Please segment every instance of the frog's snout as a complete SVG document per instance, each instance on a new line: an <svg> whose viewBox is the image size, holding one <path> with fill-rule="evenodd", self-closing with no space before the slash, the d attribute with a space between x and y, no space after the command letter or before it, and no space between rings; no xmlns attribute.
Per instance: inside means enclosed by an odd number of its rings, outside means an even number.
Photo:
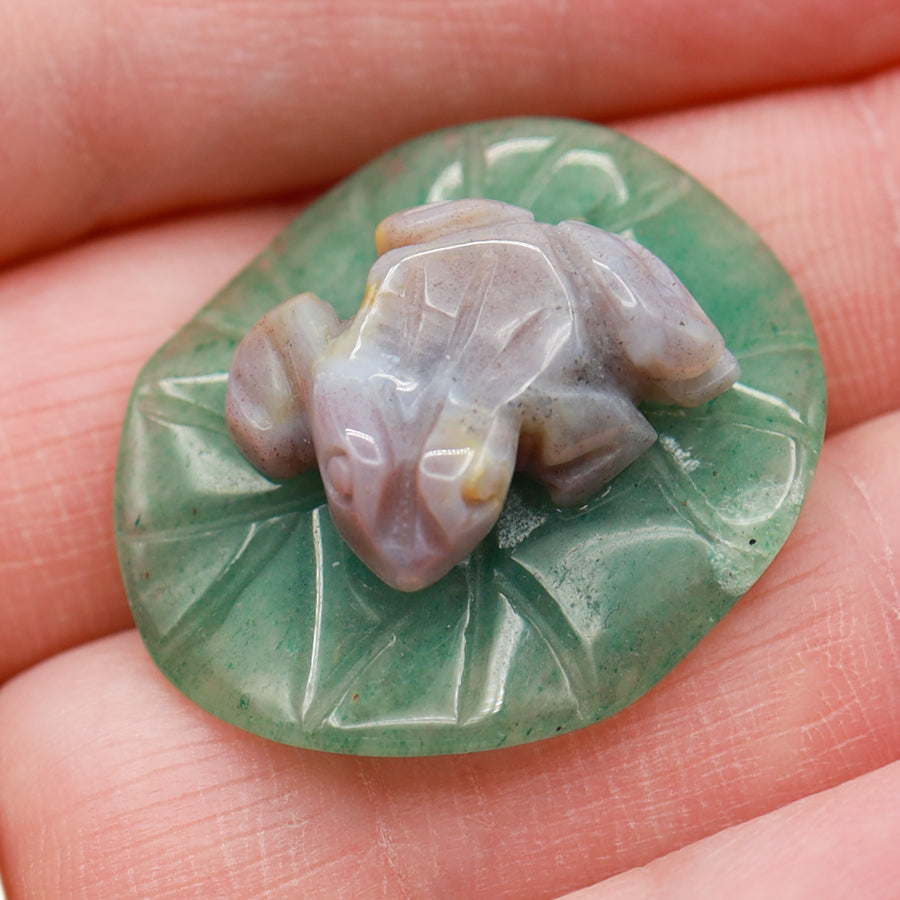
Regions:
<svg viewBox="0 0 900 900"><path fill-rule="evenodd" d="M367 502L332 502L332 515L342 534L359 557L386 582L399 590L414 591L426 587L445 575L455 563L469 554L492 528L501 510L510 476L498 471L469 471L475 466L459 464L468 454L451 450L440 456L440 466L434 454L426 454L422 459L398 464L384 480L376 497L369 497ZM375 489L371 481L365 491Z"/></svg>
<svg viewBox="0 0 900 900"><path fill-rule="evenodd" d="M362 453L347 440L340 449L334 448L322 471L333 520L352 549L380 578L401 591L415 591L430 585L448 572L456 562L468 555L489 532L499 516L512 475L513 459L494 459L469 446L434 449L400 459L390 451Z"/></svg>

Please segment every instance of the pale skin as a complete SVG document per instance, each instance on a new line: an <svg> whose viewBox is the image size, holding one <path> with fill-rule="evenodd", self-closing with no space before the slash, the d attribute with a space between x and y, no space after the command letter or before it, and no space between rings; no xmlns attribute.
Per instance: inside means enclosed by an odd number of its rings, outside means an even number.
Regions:
<svg viewBox="0 0 900 900"><path fill-rule="evenodd" d="M326 897L605 898L895 896L900 876L900 506L900 303L900 23L894 0L729 4L628 2L548 4L388 2L115 3L3 1L0 58L4 60L0 328L0 866L10 897ZM156 670L131 626L114 556L111 507L117 437L130 386L142 362L303 205L297 200L407 136L457 120L523 113L574 115L610 122L677 161L721 195L763 235L796 279L816 322L829 379L829 435L808 503L782 555L724 622L656 689L616 719L567 736L502 752L426 760L353 759L277 746L218 722L183 698ZM391 30L403 27L405 55L379 53Z"/></svg>

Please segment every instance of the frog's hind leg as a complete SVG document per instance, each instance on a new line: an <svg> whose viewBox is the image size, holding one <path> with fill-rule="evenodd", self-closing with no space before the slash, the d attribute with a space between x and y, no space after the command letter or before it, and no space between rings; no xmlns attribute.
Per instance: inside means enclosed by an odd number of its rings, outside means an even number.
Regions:
<svg viewBox="0 0 900 900"><path fill-rule="evenodd" d="M375 237L377 253L381 255L396 248L438 239L447 235L465 231L487 225L500 225L514 222L533 223L534 217L530 211L499 201L480 198L465 198L455 200L432 203L393 213L377 225Z"/></svg>
<svg viewBox="0 0 900 900"><path fill-rule="evenodd" d="M546 483L554 502L562 506L574 505L585 501L635 460L656 441L657 433L628 397L618 393L598 391L565 391L543 399L525 419L520 446L519 467Z"/></svg>
<svg viewBox="0 0 900 900"><path fill-rule="evenodd" d="M332 307L311 293L305 293L288 300L276 307L255 324L238 346L230 371L226 399L226 419L234 441L247 459L265 476L276 479L291 477L315 464L315 456L308 413L313 364L321 355L329 341L340 332L342 325Z"/></svg>

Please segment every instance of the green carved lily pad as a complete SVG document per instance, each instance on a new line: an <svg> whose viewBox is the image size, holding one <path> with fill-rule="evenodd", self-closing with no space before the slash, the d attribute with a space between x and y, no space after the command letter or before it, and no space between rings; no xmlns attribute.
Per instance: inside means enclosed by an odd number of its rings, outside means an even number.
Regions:
<svg viewBox="0 0 900 900"><path fill-rule="evenodd" d="M470 751L512 745L589 725L620 710L646 692L697 644L763 572L792 530L814 470L824 431L825 381L814 334L801 298L783 268L750 228L686 173L617 132L584 123L547 119L511 119L451 129L407 143L373 162L311 206L151 359L136 384L123 431L117 484L116 525L122 571L138 627L159 667L184 693L217 716L271 739L307 747L372 755L413 755ZM531 208L540 222L575 218L634 236L675 270L709 314L742 364L741 382L705 408L647 410L661 437L657 444L584 508L556 509L538 485L519 478L496 528L471 557L433 587L415 594L397 593L379 581L349 551L332 524L316 472L286 483L271 483L246 463L229 438L222 415L227 373L236 344L263 312L296 293L312 290L349 317L362 299L367 271L375 259L373 228L387 214L431 200L486 196Z"/></svg>

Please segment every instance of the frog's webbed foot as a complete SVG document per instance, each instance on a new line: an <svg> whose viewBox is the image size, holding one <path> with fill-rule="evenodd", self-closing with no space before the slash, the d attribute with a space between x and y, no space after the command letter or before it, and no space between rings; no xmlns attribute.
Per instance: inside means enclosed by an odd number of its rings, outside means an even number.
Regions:
<svg viewBox="0 0 900 900"><path fill-rule="evenodd" d="M333 337L340 332L342 325L332 307L311 293L304 293L277 306L256 323L237 348L229 376L226 400L226 417L232 436L244 456L267 477L279 479L293 476L315 464L308 409L313 364Z"/></svg>
<svg viewBox="0 0 900 900"><path fill-rule="evenodd" d="M648 381L649 388L648 397L661 402L674 403L687 407L698 406L716 397L734 384L740 375L740 366L736 358L726 349L717 362L695 377L687 379L674 379L656 383Z"/></svg>
<svg viewBox="0 0 900 900"><path fill-rule="evenodd" d="M520 453L519 466L546 484L555 503L562 506L571 506L585 501L635 460L656 441L656 432L627 396L618 393L593 391L562 391L543 400L536 409L534 422L524 421Z"/></svg>

